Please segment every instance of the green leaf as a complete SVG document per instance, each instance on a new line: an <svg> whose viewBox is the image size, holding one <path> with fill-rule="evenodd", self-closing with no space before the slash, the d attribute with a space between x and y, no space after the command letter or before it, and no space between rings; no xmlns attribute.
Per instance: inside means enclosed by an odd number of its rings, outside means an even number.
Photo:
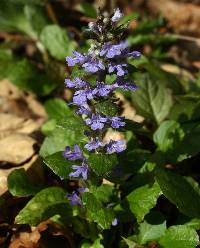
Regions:
<svg viewBox="0 0 200 248"><path fill-rule="evenodd" d="M180 124L175 121L171 120L163 122L154 135L154 139L155 143L157 143L159 150L165 152L164 157L166 162L169 163L174 163L179 162L185 159L195 155L200 151L200 149L198 145L200 140L200 127L199 122L192 122Z"/></svg>
<svg viewBox="0 0 200 248"><path fill-rule="evenodd" d="M21 211L20 211L15 220L17 224L28 224L34 226L38 225L41 222L48 219L53 216L57 214L63 215L66 217L64 218L71 216L71 208L66 198L65 199L66 193L63 189L62 189L58 187L51 187L45 189L41 191L33 197Z"/></svg>
<svg viewBox="0 0 200 248"><path fill-rule="evenodd" d="M96 154L94 153L89 156L88 161L90 165L90 166L95 173L99 176L103 176L108 175L117 164L118 163L116 154L112 154L108 155L109 154Z"/></svg>
<svg viewBox="0 0 200 248"><path fill-rule="evenodd" d="M130 193L127 197L127 198L131 212L134 214L137 219L138 222L141 222L146 214L155 206L158 198L162 193L158 184L155 182L152 186L148 185L145 185L136 189Z"/></svg>
<svg viewBox="0 0 200 248"><path fill-rule="evenodd" d="M104 229L109 229L111 225L114 218L114 213L112 209L108 208L103 208L102 203L91 193L90 193L87 192L82 195L82 200L83 204L86 208L88 213L88 217L93 221L97 223L98 223L99 226Z"/></svg>
<svg viewBox="0 0 200 248"><path fill-rule="evenodd" d="M145 244L150 241L154 241L159 239L165 232L167 227L166 226L166 222L160 214L155 212L153 212L147 216L146 220L140 224L139 229L139 233L137 237L137 239L138 243L143 244Z"/></svg>
<svg viewBox="0 0 200 248"><path fill-rule="evenodd" d="M7 60L1 60L0 68L0 72L2 72L0 75L0 79L7 79L20 88L24 90L30 90L37 94L37 95L42 96L48 95L57 86L55 82L49 79L47 75L43 72L39 71L36 67L29 63L28 60L24 59L20 61L13 57Z"/></svg>
<svg viewBox="0 0 200 248"><path fill-rule="evenodd" d="M128 246L130 248L143 248L143 246L141 246L137 243L136 242L131 240L127 238L122 237L124 241Z"/></svg>
<svg viewBox="0 0 200 248"><path fill-rule="evenodd" d="M183 177L179 175L169 171L161 169L157 169L156 172L156 180L158 183L162 191L166 198L167 198L174 204L175 204L180 211L188 216L193 217L199 218L200 216L200 196L196 190L191 183L190 183Z"/></svg>
<svg viewBox="0 0 200 248"><path fill-rule="evenodd" d="M50 136L48 135L52 134L53 131L56 127L56 121L55 119L51 119L49 120L42 125L41 129L42 133L46 136Z"/></svg>
<svg viewBox="0 0 200 248"><path fill-rule="evenodd" d="M97 12L94 6L93 7L91 3L83 2L85 3L81 3L80 8L81 12L87 16L94 18L98 17L97 16Z"/></svg>
<svg viewBox="0 0 200 248"><path fill-rule="evenodd" d="M13 196L24 197L34 195L41 189L37 186L34 186L29 180L25 171L22 167L21 169L16 169L11 172L8 176L7 181L8 189Z"/></svg>
<svg viewBox="0 0 200 248"><path fill-rule="evenodd" d="M162 236L159 242L160 245L164 248L194 248L198 245L199 239L198 235L195 230L189 227L182 225L178 225L180 226L172 226L165 232L164 236Z"/></svg>
<svg viewBox="0 0 200 248"><path fill-rule="evenodd" d="M119 115L119 106L111 101L111 100L108 99L108 100L103 101L96 104L95 106L98 112L99 112L107 116L114 116Z"/></svg>
<svg viewBox="0 0 200 248"><path fill-rule="evenodd" d="M58 98L53 98L55 99L50 99L46 101L44 105L45 107L45 109L49 117L50 118L58 120L63 119L65 117L70 117L68 116L73 115L73 110L68 107L67 103L63 100Z"/></svg>
<svg viewBox="0 0 200 248"><path fill-rule="evenodd" d="M139 75L136 77L138 82L139 89L133 93L132 94L132 101L134 105L134 106L139 113L145 117L150 119L156 123L159 124L166 118L172 106L172 97L170 91L164 86L160 80L151 78L148 74L144 74L143 76Z"/></svg>
<svg viewBox="0 0 200 248"><path fill-rule="evenodd" d="M112 185L104 184L100 185L102 186L96 187L94 186L90 187L90 192L94 194L94 195L97 199L98 200L103 203L105 203L109 202L112 195L113 195L113 191L114 189Z"/></svg>
<svg viewBox="0 0 200 248"><path fill-rule="evenodd" d="M62 129L68 130L75 131L82 133L86 130L88 130L88 126L86 126L86 125L82 119L82 118L76 115L71 115L67 114L69 115L64 117L66 118L64 118L59 121L58 120L57 127L58 127Z"/></svg>
<svg viewBox="0 0 200 248"><path fill-rule="evenodd" d="M66 31L57 25L53 24L55 25L49 25L44 28L41 33L40 38L42 43L47 50L48 50L52 57L57 58L55 59L63 60L67 55L71 55L73 50L75 49L75 42L69 39L69 38Z"/></svg>
<svg viewBox="0 0 200 248"><path fill-rule="evenodd" d="M50 23L50 21L47 17L47 15L44 10L46 9L39 7L41 6L29 5L25 5L24 10L25 15L33 30L36 32L37 36L38 36L44 27Z"/></svg>
<svg viewBox="0 0 200 248"><path fill-rule="evenodd" d="M72 165L72 162L65 159L63 155L63 152L58 152L56 153L55 153L46 157L45 156L44 162L55 174L59 176L59 177L64 179L69 178L69 174L71 171L71 169L70 165Z"/></svg>
<svg viewBox="0 0 200 248"><path fill-rule="evenodd" d="M173 148L178 143L182 141L185 135L185 134L179 123L173 120L166 120L168 121L164 121L159 127L154 134L153 138L155 143L158 145L159 150L165 152L168 150Z"/></svg>
<svg viewBox="0 0 200 248"><path fill-rule="evenodd" d="M83 131L82 129L81 131L79 126L79 130L75 128L71 127L71 129L67 129L59 127L56 127L51 134L47 137L45 139L42 145L40 150L40 154L43 158L47 156L55 153L59 151L64 151L64 148L67 146L73 146L73 145L82 143L86 139L83 133Z"/></svg>

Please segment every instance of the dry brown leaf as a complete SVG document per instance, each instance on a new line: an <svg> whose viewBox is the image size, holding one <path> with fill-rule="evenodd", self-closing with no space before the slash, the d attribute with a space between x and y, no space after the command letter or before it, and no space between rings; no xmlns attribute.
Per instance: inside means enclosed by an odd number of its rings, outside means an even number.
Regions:
<svg viewBox="0 0 200 248"><path fill-rule="evenodd" d="M16 164L20 164L32 157L32 156L35 152L33 146L36 142L34 139L24 134L20 134L17 133L13 134L12 134L0 140L0 148L1 146L0 153L0 161L2 161Z"/></svg>
<svg viewBox="0 0 200 248"><path fill-rule="evenodd" d="M194 35L200 36L200 6L195 5L191 3L181 3L180 1L166 0L151 0L147 1L147 3L148 7L154 12L158 12L162 14L169 22L170 26L173 27L176 32L185 34Z"/></svg>
<svg viewBox="0 0 200 248"><path fill-rule="evenodd" d="M16 115L5 113L0 113L0 139L1 139L11 134L12 133L22 133L29 134L38 129L39 129L41 124L33 120L29 119L27 120L21 117L16 116Z"/></svg>

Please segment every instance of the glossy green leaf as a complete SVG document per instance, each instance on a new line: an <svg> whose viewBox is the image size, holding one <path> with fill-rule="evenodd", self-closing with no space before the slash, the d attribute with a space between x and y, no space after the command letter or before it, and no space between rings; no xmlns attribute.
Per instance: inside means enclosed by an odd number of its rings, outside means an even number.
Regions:
<svg viewBox="0 0 200 248"><path fill-rule="evenodd" d="M19 213L16 217L15 221L16 221L17 224L28 224L34 226L38 225L41 222L48 219L53 216L57 214L64 215L66 219L67 216L71 216L71 208L66 198L66 192L62 189L58 187L51 187L43 190L36 194Z"/></svg>
<svg viewBox="0 0 200 248"><path fill-rule="evenodd" d="M73 115L73 110L69 108L69 107L65 101L61 99L57 98L53 98L46 101L44 107L45 105L45 109L49 117L49 118L59 120L63 118L68 117L71 115Z"/></svg>
<svg viewBox="0 0 200 248"><path fill-rule="evenodd" d="M145 244L149 242L150 241L156 241L162 236L163 236L166 230L166 221L159 213L153 212L149 214L147 219L145 219L145 221L140 224L139 229L139 234L137 235L137 239L138 243L143 244Z"/></svg>
<svg viewBox="0 0 200 248"><path fill-rule="evenodd" d="M186 215L192 217L200 218L200 196L196 190L191 183L188 182L184 177L167 170L159 169L157 169L156 174L156 179L162 191L166 198L168 198L172 203L176 205L179 210Z"/></svg>
<svg viewBox="0 0 200 248"><path fill-rule="evenodd" d="M69 38L66 31L62 28L57 25L53 24L45 27L42 31L40 37L42 43L47 50L48 50L52 57L53 57L60 60L64 60L65 57L72 54L72 52L75 48L75 42L69 39Z"/></svg>
<svg viewBox="0 0 200 248"><path fill-rule="evenodd" d="M155 182L152 186L148 185L145 185L134 190L127 196L127 198L131 212L134 214L137 219L138 222L141 222L147 213L156 205L158 197L162 194L162 193L158 184L156 183Z"/></svg>
<svg viewBox="0 0 200 248"><path fill-rule="evenodd" d="M7 181L8 189L13 196L24 197L35 195L40 189L39 187L34 185L30 182L24 169L23 168L21 169L16 169L11 172L8 176Z"/></svg>
<svg viewBox="0 0 200 248"><path fill-rule="evenodd" d="M116 154L100 154L102 153L96 154L94 153L89 156L88 161L90 165L90 166L95 173L99 176L104 176L110 174L112 170L117 164L118 163L117 159Z"/></svg>
<svg viewBox="0 0 200 248"><path fill-rule="evenodd" d="M148 74L144 74L143 76L139 76L139 74L137 78L139 89L133 93L132 94L132 101L134 105L134 106L139 113L145 117L157 123L158 124L162 122L167 116L172 106L172 97L170 92L160 80L151 78Z"/></svg>
<svg viewBox="0 0 200 248"><path fill-rule="evenodd" d="M180 226L171 226L160 239L159 244L164 248L194 248L198 245L199 241L199 239L198 235L195 230L189 227L182 225L178 225Z"/></svg>
<svg viewBox="0 0 200 248"><path fill-rule="evenodd" d="M86 139L83 133L83 130L78 130L75 128L67 129L59 127L56 127L51 134L47 137L45 139L41 147L40 151L40 155L43 157L53 154L60 151L64 151L65 147L68 146L72 146L76 144L80 144L82 142Z"/></svg>
<svg viewBox="0 0 200 248"><path fill-rule="evenodd" d="M163 151L164 152L173 148L179 143L182 141L185 135L184 131L181 127L179 123L173 120L166 120L168 121L164 121L159 127L154 134L153 138L155 143L158 145L159 150Z"/></svg>
<svg viewBox="0 0 200 248"><path fill-rule="evenodd" d="M73 162L68 160L64 158L63 153L64 152L59 152L55 153L46 157L45 156L44 163L58 176L64 179L69 178L69 172L70 174L71 170L70 164L71 166Z"/></svg>
<svg viewBox="0 0 200 248"><path fill-rule="evenodd" d="M82 198L83 204L86 208L88 213L88 218L97 223L103 229L109 229L111 225L114 218L114 214L112 209L110 208L105 208L103 207L101 202L91 193L87 193L87 192L82 195Z"/></svg>

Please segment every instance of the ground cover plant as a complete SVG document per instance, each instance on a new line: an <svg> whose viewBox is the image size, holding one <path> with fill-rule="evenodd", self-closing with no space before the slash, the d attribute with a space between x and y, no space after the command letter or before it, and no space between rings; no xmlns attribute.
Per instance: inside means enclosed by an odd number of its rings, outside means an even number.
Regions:
<svg viewBox="0 0 200 248"><path fill-rule="evenodd" d="M199 163L200 117L199 107L200 99L200 76L196 70L190 74L178 75L165 69L167 64L175 64L173 58L168 55L168 47L178 44L178 36L165 31L166 21L161 17L140 16L136 11L126 16L117 6L109 12L104 8L97 9L86 2L79 5L79 9L72 14L78 18L77 26L66 31L61 12L67 6L43 1L2 1L0 3L0 62L0 87L11 83L8 94L12 101L11 109L2 107L0 126L2 131L0 159L2 171L8 169L7 184L8 192L0 195L0 246L5 247L91 247L96 248L109 247L152 248L156 247L173 248L191 248L199 246L200 214ZM35 129L32 123L19 128L19 119L14 128L18 139L11 147L11 155L17 145L21 148L14 161L9 153L6 157L5 139L9 139L8 130L2 124L11 113L17 113L17 103L28 118L39 123ZM42 119L28 100L32 95L37 96L38 101L46 113ZM35 150L26 157L22 157L21 138ZM12 92L18 88L25 94L20 102L16 93ZM134 20L139 20L132 30L130 26ZM1 99L5 100L5 91L2 91Z"/></svg>

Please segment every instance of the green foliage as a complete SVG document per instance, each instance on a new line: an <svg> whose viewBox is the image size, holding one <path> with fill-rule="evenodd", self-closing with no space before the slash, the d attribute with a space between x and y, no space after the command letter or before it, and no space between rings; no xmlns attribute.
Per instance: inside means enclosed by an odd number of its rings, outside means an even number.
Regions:
<svg viewBox="0 0 200 248"><path fill-rule="evenodd" d="M72 146L77 143L82 142L85 137L82 130L75 130L77 129L72 130L72 128L70 129L65 129L61 127L56 127L50 134L50 135L46 137L41 147L40 151L40 155L43 157L53 154L60 151L64 151L64 148L67 146ZM79 125L78 121L76 124Z"/></svg>
<svg viewBox="0 0 200 248"><path fill-rule="evenodd" d="M30 90L40 96L44 96L47 95L54 90L56 86L56 82L52 81L46 74L38 70L35 66L30 63L26 59L20 60L16 59L16 58L11 56L9 59L9 57L5 59L0 59L1 63L0 68L1 76L0 74L0 79L8 79L14 84L20 88L24 90Z"/></svg>
<svg viewBox="0 0 200 248"><path fill-rule="evenodd" d="M64 158L63 153L64 152L57 152L53 154L46 157L45 156L44 162L53 172L61 178L64 179L69 178L69 173L71 172L70 165L72 165L72 162L69 161Z"/></svg>
<svg viewBox="0 0 200 248"><path fill-rule="evenodd" d="M155 183L151 186L149 185L145 185L136 189L130 193L127 197L127 198L131 212L134 214L137 219L138 222L141 222L145 216L156 204L158 198L161 194L161 191L159 185L156 183Z"/></svg>
<svg viewBox="0 0 200 248"><path fill-rule="evenodd" d="M180 211L187 215L191 217L195 217L199 218L200 216L200 196L191 183L183 177L179 175L166 170L160 169L159 168L156 172L156 179L163 193L171 202L175 204Z"/></svg>
<svg viewBox="0 0 200 248"><path fill-rule="evenodd" d="M24 208L20 211L15 220L17 224L28 224L34 226L38 225L41 222L48 219L53 216L57 214L59 214L66 217L70 217L71 215L71 208L68 203L68 202L65 197L66 196L66 192L61 188L55 187L51 187L45 189L41 191L32 198Z"/></svg>
<svg viewBox="0 0 200 248"><path fill-rule="evenodd" d="M117 159L116 154L109 154L111 155L105 154L100 154L102 153L96 154L94 153L90 155L88 159L90 166L95 173L99 176L105 176L110 174L112 170L117 164Z"/></svg>
<svg viewBox="0 0 200 248"><path fill-rule="evenodd" d="M159 243L162 247L167 248L172 248L170 247L177 248L195 248L198 244L199 240L198 235L195 230L189 227L179 225L181 226L172 226L168 229L166 231L159 241Z"/></svg>
<svg viewBox="0 0 200 248"><path fill-rule="evenodd" d="M70 40L68 36L66 31L57 25L47 25L42 31L40 37L40 39L45 48L48 50L52 57L53 57L59 60L63 60L67 55L71 55L73 53L72 52L75 48L76 43L74 41Z"/></svg>
<svg viewBox="0 0 200 248"><path fill-rule="evenodd" d="M105 115L110 116L115 116L119 114L119 109L118 105L113 103L111 100L107 99L107 100L100 102L96 103L96 105L95 106L98 111L99 112Z"/></svg>
<svg viewBox="0 0 200 248"><path fill-rule="evenodd" d="M33 195L35 195L40 189L39 187L32 184L29 180L24 169L14 169L9 175L7 179L8 189L13 196L21 197L25 197Z"/></svg>
<svg viewBox="0 0 200 248"><path fill-rule="evenodd" d="M147 74L143 74L141 77L141 75L137 75L136 79L137 78L140 89L132 94L132 101L134 105L135 108L145 117L158 124L159 124L167 117L172 106L172 97L170 92L162 83L159 79L154 78Z"/></svg>
<svg viewBox="0 0 200 248"><path fill-rule="evenodd" d="M166 226L166 221L160 216L159 218L159 215L154 213L155 214L151 214L148 218L148 221L146 220L140 224L139 230L139 234L137 236L137 242L140 244L145 244L152 240L156 241L157 240L164 235L165 232L167 227Z"/></svg>
<svg viewBox="0 0 200 248"><path fill-rule="evenodd" d="M97 12L95 8L93 7L91 3L83 2L82 4L81 2L80 8L81 12L87 16L94 18L98 17L97 16Z"/></svg>
<svg viewBox="0 0 200 248"><path fill-rule="evenodd" d="M0 79L7 79L22 90L33 92L44 106L49 118L41 129L44 139L40 151L44 163L57 177L52 176L52 173L45 173L43 187L48 187L40 191L41 187L31 182L30 174L21 169L13 170L8 177L8 189L13 196L21 198L23 208L16 217L16 223L35 226L50 218L65 230L69 229L76 247L88 248L117 247L143 248L155 245L165 248L192 248L198 245L199 239L196 231L200 231L200 195L198 166L200 147L200 113L199 109L200 101L200 76L193 74L189 80L175 71L171 73L165 71L165 66L171 63L173 69L174 61L167 53L168 47L176 41L177 37L166 32L165 20L161 17L155 18L145 17L135 12L123 17L118 26L124 27L137 18L137 25L134 29L130 29L128 40L131 45L137 45L144 54L140 59L128 58L132 68L128 76L136 82L138 89L131 93L127 91L119 91L133 106L137 114L144 116L144 121L140 123L125 118L126 125L116 135L123 136L127 141L127 150L120 154L103 154L101 149L90 153L83 148L88 139L84 133L91 131L85 124L84 119L74 114L75 107L68 104L71 100L69 91L64 92L63 80L66 75L70 78L81 77L93 84L97 83L92 75L88 75L76 65L73 69L65 68L64 61L66 56L70 56L77 46L82 53L88 49L88 44L80 34L82 26L86 24L85 20L96 18L97 13L92 4L84 2L74 7L73 12L74 27L66 12L70 10L68 4L66 10L63 1L54 2L41 0L0 0L0 27L3 39L0 44ZM68 144L72 149L75 144L79 144L82 148L91 169L87 185L83 180L76 180L70 181L69 174L72 170L71 165L81 163L76 161L68 161L63 156L63 151ZM113 103L109 97L100 102L91 101L95 106L96 111L103 115L114 116L119 116L126 112L126 104ZM67 188L71 194L75 190L81 199L83 206L71 206L66 198L66 191L62 188ZM0 202L0 208L2 215L10 216L6 201L1 195ZM106 75L106 83L111 84L118 78L114 75ZM78 193L76 189L86 186L89 191L84 193ZM36 131L30 135L38 139L40 147L41 136ZM152 49L145 55L144 43ZM112 226L112 222L116 217L118 222L117 226ZM132 118L133 114L130 108L128 112ZM99 135L98 130L93 136ZM135 74L135 69L141 71ZM60 186L47 188L52 185ZM102 136L106 135L103 130ZM70 38L74 35L75 39Z"/></svg>
<svg viewBox="0 0 200 248"><path fill-rule="evenodd" d="M103 208L102 204L93 194L85 192L82 197L83 203L84 205L87 209L88 218L97 223L103 229L109 229L114 218L114 214L112 209L110 208Z"/></svg>

